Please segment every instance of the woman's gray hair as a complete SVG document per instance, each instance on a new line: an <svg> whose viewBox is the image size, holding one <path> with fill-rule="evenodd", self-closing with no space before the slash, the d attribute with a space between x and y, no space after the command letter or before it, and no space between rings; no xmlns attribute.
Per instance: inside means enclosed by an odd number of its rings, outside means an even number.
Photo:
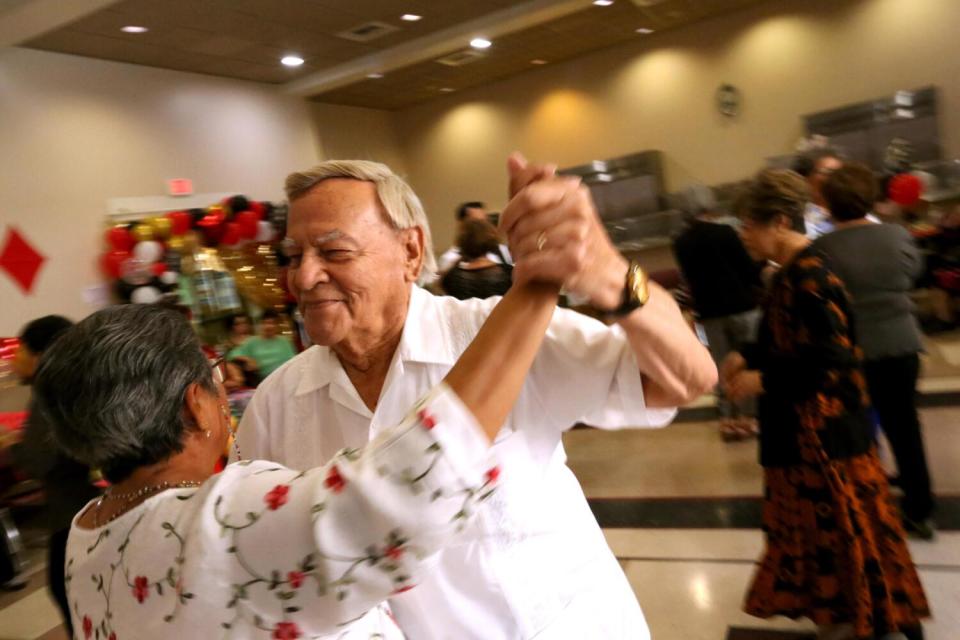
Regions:
<svg viewBox="0 0 960 640"><path fill-rule="evenodd" d="M291 202L303 196L324 180L336 178L354 179L373 183L376 188L379 200L388 218L395 229L399 230L418 227L422 230L424 241L424 257L420 277L421 282L431 281L436 274L437 266L433 251L432 238L429 223L421 202L410 186L386 165L378 162L359 160L328 160L308 170L292 173L286 179L285 187L287 198Z"/></svg>
<svg viewBox="0 0 960 640"><path fill-rule="evenodd" d="M102 471L107 479L114 483L123 480L139 467L157 463L183 450L185 431L196 427L184 409L185 393L190 383L197 383L212 393L216 392L210 365L188 321L179 312L158 306L134 304L110 307L97 312L67 330L42 356L34 381L35 407L50 424L56 441L66 454Z"/></svg>

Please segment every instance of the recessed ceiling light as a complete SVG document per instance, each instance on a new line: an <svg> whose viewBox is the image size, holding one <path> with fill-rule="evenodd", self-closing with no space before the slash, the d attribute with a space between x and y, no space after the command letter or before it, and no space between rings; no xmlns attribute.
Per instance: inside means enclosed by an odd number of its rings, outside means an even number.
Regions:
<svg viewBox="0 0 960 640"><path fill-rule="evenodd" d="M594 0L593 4L597 6L609 6L613 4L615 0Z"/></svg>
<svg viewBox="0 0 960 640"><path fill-rule="evenodd" d="M643 35L648 35L654 33L654 29L644 28L638 28L637 30L636 28L636 33Z"/></svg>
<svg viewBox="0 0 960 640"><path fill-rule="evenodd" d="M304 64L304 59L298 56L294 55L287 55L282 58L281 61L282 64L289 67L297 67Z"/></svg>
<svg viewBox="0 0 960 640"><path fill-rule="evenodd" d="M490 40L483 38L479 37L471 40L470 42L470 46L476 49L484 49L488 48L493 44Z"/></svg>
<svg viewBox="0 0 960 640"><path fill-rule="evenodd" d="M547 64L547 61L542 59L534 59L530 61L531 64L536 65L543 65Z"/></svg>
<svg viewBox="0 0 960 640"><path fill-rule="evenodd" d="M123 26L121 30L126 33L136 34L140 34L149 31L147 27L133 25Z"/></svg>
<svg viewBox="0 0 960 640"><path fill-rule="evenodd" d="M374 73L370 73L365 76L369 79L380 79L384 77L384 73L375 72Z"/></svg>
<svg viewBox="0 0 960 640"><path fill-rule="evenodd" d="M439 89L440 92L445 93L451 93L455 91L453 88L448 87L444 87Z"/></svg>
<svg viewBox="0 0 960 640"><path fill-rule="evenodd" d="M415 14L403 14L400 19L404 21L415 22L421 20L422 16Z"/></svg>

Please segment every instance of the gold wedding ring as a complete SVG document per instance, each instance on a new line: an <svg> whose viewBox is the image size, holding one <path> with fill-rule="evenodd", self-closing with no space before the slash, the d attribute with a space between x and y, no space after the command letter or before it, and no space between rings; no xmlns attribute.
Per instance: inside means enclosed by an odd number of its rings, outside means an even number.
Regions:
<svg viewBox="0 0 960 640"><path fill-rule="evenodd" d="M537 237L536 245L537 251L542 251L547 241L546 233L542 230Z"/></svg>

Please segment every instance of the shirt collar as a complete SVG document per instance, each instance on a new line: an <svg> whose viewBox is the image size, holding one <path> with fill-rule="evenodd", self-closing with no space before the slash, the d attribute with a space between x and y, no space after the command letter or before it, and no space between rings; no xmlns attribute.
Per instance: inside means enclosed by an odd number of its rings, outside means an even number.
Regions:
<svg viewBox="0 0 960 640"><path fill-rule="evenodd" d="M413 285L401 340L398 350L402 361L448 365L452 366L457 361L457 354L454 355L448 335L448 327L443 318L434 296L418 286ZM340 376L345 377L342 366L334 353L329 347L313 346L303 354L296 395L306 394L328 385Z"/></svg>

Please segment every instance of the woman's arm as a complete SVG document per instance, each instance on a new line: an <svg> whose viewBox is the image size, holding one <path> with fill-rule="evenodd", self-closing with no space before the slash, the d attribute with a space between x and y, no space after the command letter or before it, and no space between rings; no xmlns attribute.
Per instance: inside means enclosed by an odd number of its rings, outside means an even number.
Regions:
<svg viewBox="0 0 960 640"><path fill-rule="evenodd" d="M516 401L527 373L539 348L556 304L558 289L552 285L532 283L513 287L496 306L470 345L444 380L470 411L490 439L494 438Z"/></svg>

